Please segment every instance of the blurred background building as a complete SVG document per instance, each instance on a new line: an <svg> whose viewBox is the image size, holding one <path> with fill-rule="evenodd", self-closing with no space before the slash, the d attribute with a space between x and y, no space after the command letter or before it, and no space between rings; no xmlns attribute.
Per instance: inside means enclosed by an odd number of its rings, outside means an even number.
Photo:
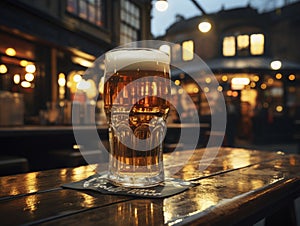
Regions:
<svg viewBox="0 0 300 226"><path fill-rule="evenodd" d="M199 66L191 53L195 53L202 58L216 76L220 85L217 90L223 92L227 105L232 104L234 108L228 108L229 117L232 109L236 115L235 125L237 138L259 143L293 141L298 130L296 125L300 118L300 94L299 90L300 70L300 53L298 49L300 37L300 29L297 25L300 21L300 2L296 2L277 9L261 13L249 6L227 10L222 10L216 13L185 19L182 15L177 15L177 21L167 29L166 34L156 38L177 44L170 51L172 62L190 62L188 72L195 72ZM196 83L190 80L189 75L175 70L172 75L175 81L187 90L199 106L200 115L203 122L211 112L204 94L210 91L205 87L198 87ZM205 81L208 85L211 81L208 77Z"/></svg>
<svg viewBox="0 0 300 226"><path fill-rule="evenodd" d="M9 118L11 113L3 112L6 105L10 106L7 100L12 98L13 106L19 107L21 112L23 107L15 103L24 100L24 124L33 124L47 123L54 124L70 124L70 119L59 118L59 110L63 108L70 112L70 104L77 85L86 69L91 66L94 60L108 50L125 43L138 40L151 39L150 22L151 0L120 0L116 1L100 0L53 0L49 1L31 0L5 0L0 2L0 85L2 105L0 116L1 125L23 124ZM90 84L94 89L98 89L98 84ZM89 91L94 94L97 91ZM45 115L45 123L43 118Z"/></svg>
<svg viewBox="0 0 300 226"><path fill-rule="evenodd" d="M96 118L100 115L103 107L100 96L98 102L92 101L100 90L100 80L86 78L85 72L97 58L107 51L120 45L135 41L153 39L151 32L151 23L154 1L150 0L1 0L0 4L0 138L3 147L9 147L9 153L26 157L29 161L31 170L67 166L78 164L78 150L71 126L71 116L72 104L78 103L87 111L96 109ZM169 51L171 63L189 62L188 72L196 73L199 68L193 54L200 56L215 75L219 83L218 92L223 93L227 104L228 122L224 145L233 146L237 140L248 143L300 142L300 54L299 50L300 30L300 1L286 0L281 7L269 7L275 1L265 1L265 10L258 11L249 5L241 8L227 9L221 8L219 12L206 13L200 10L199 15L185 20L188 14L176 16L176 22L167 29L165 34L155 39L176 43ZM212 83L209 78L203 77L203 87L199 87L188 74L174 68L172 72L172 80L189 93L198 109L201 122L209 125L211 111L206 97L210 91L205 85ZM173 95L185 108L189 109L179 92ZM105 118L99 118L95 121L100 124L105 122ZM169 122L178 122L178 118L169 117ZM98 129L101 136L107 129L103 127ZM61 160L65 165L53 164L57 160ZM95 141L89 148L94 149L98 145ZM85 82L85 87L79 87L80 80ZM201 0L192 1L197 9L197 2L201 4ZM73 96L78 89L82 95ZM2 154L9 154L3 148ZM73 163L68 165L66 160Z"/></svg>

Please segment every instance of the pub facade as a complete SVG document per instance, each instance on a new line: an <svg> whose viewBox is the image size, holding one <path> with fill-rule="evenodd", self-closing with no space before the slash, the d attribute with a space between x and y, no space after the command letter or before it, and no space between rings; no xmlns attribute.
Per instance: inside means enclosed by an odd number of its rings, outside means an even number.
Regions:
<svg viewBox="0 0 300 226"><path fill-rule="evenodd" d="M0 126L5 126L29 124L70 124L70 103L77 88L78 82L84 79L84 71L92 65L93 61L107 51L115 47L129 42L151 38L150 27L151 0L119 0L115 1L101 0L56 0L48 1L26 0L5 0L0 3L0 97L1 105ZM98 92L98 84L90 84L95 90L84 92L81 101L87 102L90 97ZM10 109L18 109L11 113Z"/></svg>

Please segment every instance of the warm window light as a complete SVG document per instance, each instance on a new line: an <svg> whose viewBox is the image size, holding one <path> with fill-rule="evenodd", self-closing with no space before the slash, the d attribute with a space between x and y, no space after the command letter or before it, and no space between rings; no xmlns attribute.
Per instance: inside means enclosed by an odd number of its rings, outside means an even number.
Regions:
<svg viewBox="0 0 300 226"><path fill-rule="evenodd" d="M261 89L263 89L263 90L267 88L267 86L264 82L262 85L261 83L261 87L260 85Z"/></svg>
<svg viewBox="0 0 300 226"><path fill-rule="evenodd" d="M180 80L175 80L174 84L175 82L175 85L179 86L180 84Z"/></svg>
<svg viewBox="0 0 300 226"><path fill-rule="evenodd" d="M28 65L28 61L24 60L21 60L20 62L20 66L25 67Z"/></svg>
<svg viewBox="0 0 300 226"><path fill-rule="evenodd" d="M223 82L225 82L229 79L228 78L225 74L224 76L221 77L223 78L221 78Z"/></svg>
<svg viewBox="0 0 300 226"><path fill-rule="evenodd" d="M2 64L0 66L0 73L3 74L7 73L8 69L7 69L6 65Z"/></svg>
<svg viewBox="0 0 300 226"><path fill-rule="evenodd" d="M236 52L236 50L235 37L233 36L228 36L223 39L223 55L226 56L234 56Z"/></svg>
<svg viewBox="0 0 300 226"><path fill-rule="evenodd" d="M236 77L237 78L233 78L231 81L232 84L237 85L248 85L250 83L250 79L245 77L246 78L242 78Z"/></svg>
<svg viewBox="0 0 300 226"><path fill-rule="evenodd" d="M178 89L178 94L183 94L183 91L185 90L181 89Z"/></svg>
<svg viewBox="0 0 300 226"><path fill-rule="evenodd" d="M85 90L86 94L86 96L90 99L94 98L97 94L97 88L95 82L91 79L90 79L86 81L87 85L88 88Z"/></svg>
<svg viewBox="0 0 300 226"><path fill-rule="evenodd" d="M193 90L194 93L198 93L199 91L198 87L194 87Z"/></svg>
<svg viewBox="0 0 300 226"><path fill-rule="evenodd" d="M160 51L164 52L170 56L171 48L169 45L163 44L165 45L161 45L159 48Z"/></svg>
<svg viewBox="0 0 300 226"><path fill-rule="evenodd" d="M231 88L234 90L241 90L245 87L244 86L249 84L250 83L250 79L248 78L241 78L235 77L237 78L233 78L231 81Z"/></svg>
<svg viewBox="0 0 300 226"><path fill-rule="evenodd" d="M239 50L241 50L247 48L248 48L249 44L249 36L247 35L241 35L237 36L237 45Z"/></svg>
<svg viewBox="0 0 300 226"><path fill-rule="evenodd" d="M279 105L280 106L276 106L276 111L278 112L282 112L283 111L283 107Z"/></svg>
<svg viewBox="0 0 300 226"><path fill-rule="evenodd" d="M207 84L211 83L211 79L212 78L208 77L206 79L205 77L205 81Z"/></svg>
<svg viewBox="0 0 300 226"><path fill-rule="evenodd" d="M13 48L7 48L5 52L8 56L15 56L16 54L16 50Z"/></svg>
<svg viewBox="0 0 300 226"><path fill-rule="evenodd" d="M296 80L294 79L296 78L294 74L290 74L288 78L289 78L290 81Z"/></svg>
<svg viewBox="0 0 300 226"><path fill-rule="evenodd" d="M221 92L223 91L223 87L222 86L218 86L217 89L220 93Z"/></svg>
<svg viewBox="0 0 300 226"><path fill-rule="evenodd" d="M272 61L270 64L271 69L275 70L279 70L282 66L282 62L278 60L274 60L276 61Z"/></svg>
<svg viewBox="0 0 300 226"><path fill-rule="evenodd" d="M102 95L104 92L104 77L101 77L98 88L99 91Z"/></svg>
<svg viewBox="0 0 300 226"><path fill-rule="evenodd" d="M206 33L210 31L212 27L211 23L206 21L202 21L204 22L200 22L198 26L198 28L202 33Z"/></svg>
<svg viewBox="0 0 300 226"><path fill-rule="evenodd" d="M66 83L65 75L62 73L59 74L58 83L60 87L64 87Z"/></svg>
<svg viewBox="0 0 300 226"><path fill-rule="evenodd" d="M208 93L210 91L208 87L204 87L203 91L206 93Z"/></svg>
<svg viewBox="0 0 300 226"><path fill-rule="evenodd" d="M191 40L187 41L184 41L182 44L182 58L184 61L188 61L193 59L194 57L194 42Z"/></svg>
<svg viewBox="0 0 300 226"><path fill-rule="evenodd" d="M72 59L73 63L78 64L84 67L87 67L88 68L93 66L93 62L90 61L82 58L80 57L72 57Z"/></svg>
<svg viewBox="0 0 300 226"><path fill-rule="evenodd" d="M31 73L26 73L25 76L25 80L29 82L33 81L34 79L34 75Z"/></svg>
<svg viewBox="0 0 300 226"><path fill-rule="evenodd" d="M282 78L282 74L281 73L277 73L275 77L276 77L276 79L280 80Z"/></svg>
<svg viewBox="0 0 300 226"><path fill-rule="evenodd" d="M165 53L169 56L169 60L171 60L171 47L169 45L163 44L165 45L161 45L159 48L159 50Z"/></svg>
<svg viewBox="0 0 300 226"><path fill-rule="evenodd" d="M237 91L233 91L232 94L233 97L238 97L238 92Z"/></svg>
<svg viewBox="0 0 300 226"><path fill-rule="evenodd" d="M88 90L91 86L90 82L87 81L83 79L77 84L77 88L81 90Z"/></svg>
<svg viewBox="0 0 300 226"><path fill-rule="evenodd" d="M168 8L168 4L167 0L157 0L155 4L156 11L157 10L161 12L166 11Z"/></svg>
<svg viewBox="0 0 300 226"><path fill-rule="evenodd" d="M268 84L271 85L274 83L274 80L271 78L270 77L267 81Z"/></svg>
<svg viewBox="0 0 300 226"><path fill-rule="evenodd" d="M258 82L260 78L258 77L260 76L255 75L253 78L254 81L257 82Z"/></svg>
<svg viewBox="0 0 300 226"><path fill-rule="evenodd" d="M13 80L15 84L19 84L20 82L21 77L20 76L19 74L15 74L13 78Z"/></svg>
<svg viewBox="0 0 300 226"><path fill-rule="evenodd" d="M31 83L27 81L23 81L22 80L21 85L23 88L27 88L31 87Z"/></svg>
<svg viewBox="0 0 300 226"><path fill-rule="evenodd" d="M240 90L244 89L245 85L239 84L231 84L231 89L234 90Z"/></svg>
<svg viewBox="0 0 300 226"><path fill-rule="evenodd" d="M75 74L73 78L73 81L77 83L81 81L82 79L81 75L77 74Z"/></svg>
<svg viewBox="0 0 300 226"><path fill-rule="evenodd" d="M33 73L37 70L36 69L35 65L31 64L30 64L25 67L25 71L28 73Z"/></svg>
<svg viewBox="0 0 300 226"><path fill-rule="evenodd" d="M252 34L250 37L250 44L251 42L250 49L250 53L253 55L262 55L264 52L264 35L262 34Z"/></svg>

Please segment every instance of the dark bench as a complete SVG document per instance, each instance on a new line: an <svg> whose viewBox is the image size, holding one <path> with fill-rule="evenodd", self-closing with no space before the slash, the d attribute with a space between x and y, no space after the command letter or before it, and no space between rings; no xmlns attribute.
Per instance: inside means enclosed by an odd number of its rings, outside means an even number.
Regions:
<svg viewBox="0 0 300 226"><path fill-rule="evenodd" d="M29 170L28 160L26 158L18 156L1 155L0 158L0 176L15 174L24 173L28 172Z"/></svg>
<svg viewBox="0 0 300 226"><path fill-rule="evenodd" d="M54 150L49 152L48 155L52 162L52 168L73 167L85 165L87 165L87 163L81 152L77 149L64 149L60 150ZM86 157L91 160L91 164L95 163L104 162L102 151L98 150L85 150L84 152Z"/></svg>

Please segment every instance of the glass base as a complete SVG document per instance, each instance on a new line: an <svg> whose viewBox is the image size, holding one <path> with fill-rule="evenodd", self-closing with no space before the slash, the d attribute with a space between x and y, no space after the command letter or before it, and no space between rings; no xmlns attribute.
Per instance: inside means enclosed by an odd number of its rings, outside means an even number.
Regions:
<svg viewBox="0 0 300 226"><path fill-rule="evenodd" d="M108 175L108 180L113 184L119 186L133 188L138 188L153 187L158 185L162 182L164 181L164 174L151 177L140 176L136 175L132 176L127 175L122 176L122 175L117 176L109 174Z"/></svg>

